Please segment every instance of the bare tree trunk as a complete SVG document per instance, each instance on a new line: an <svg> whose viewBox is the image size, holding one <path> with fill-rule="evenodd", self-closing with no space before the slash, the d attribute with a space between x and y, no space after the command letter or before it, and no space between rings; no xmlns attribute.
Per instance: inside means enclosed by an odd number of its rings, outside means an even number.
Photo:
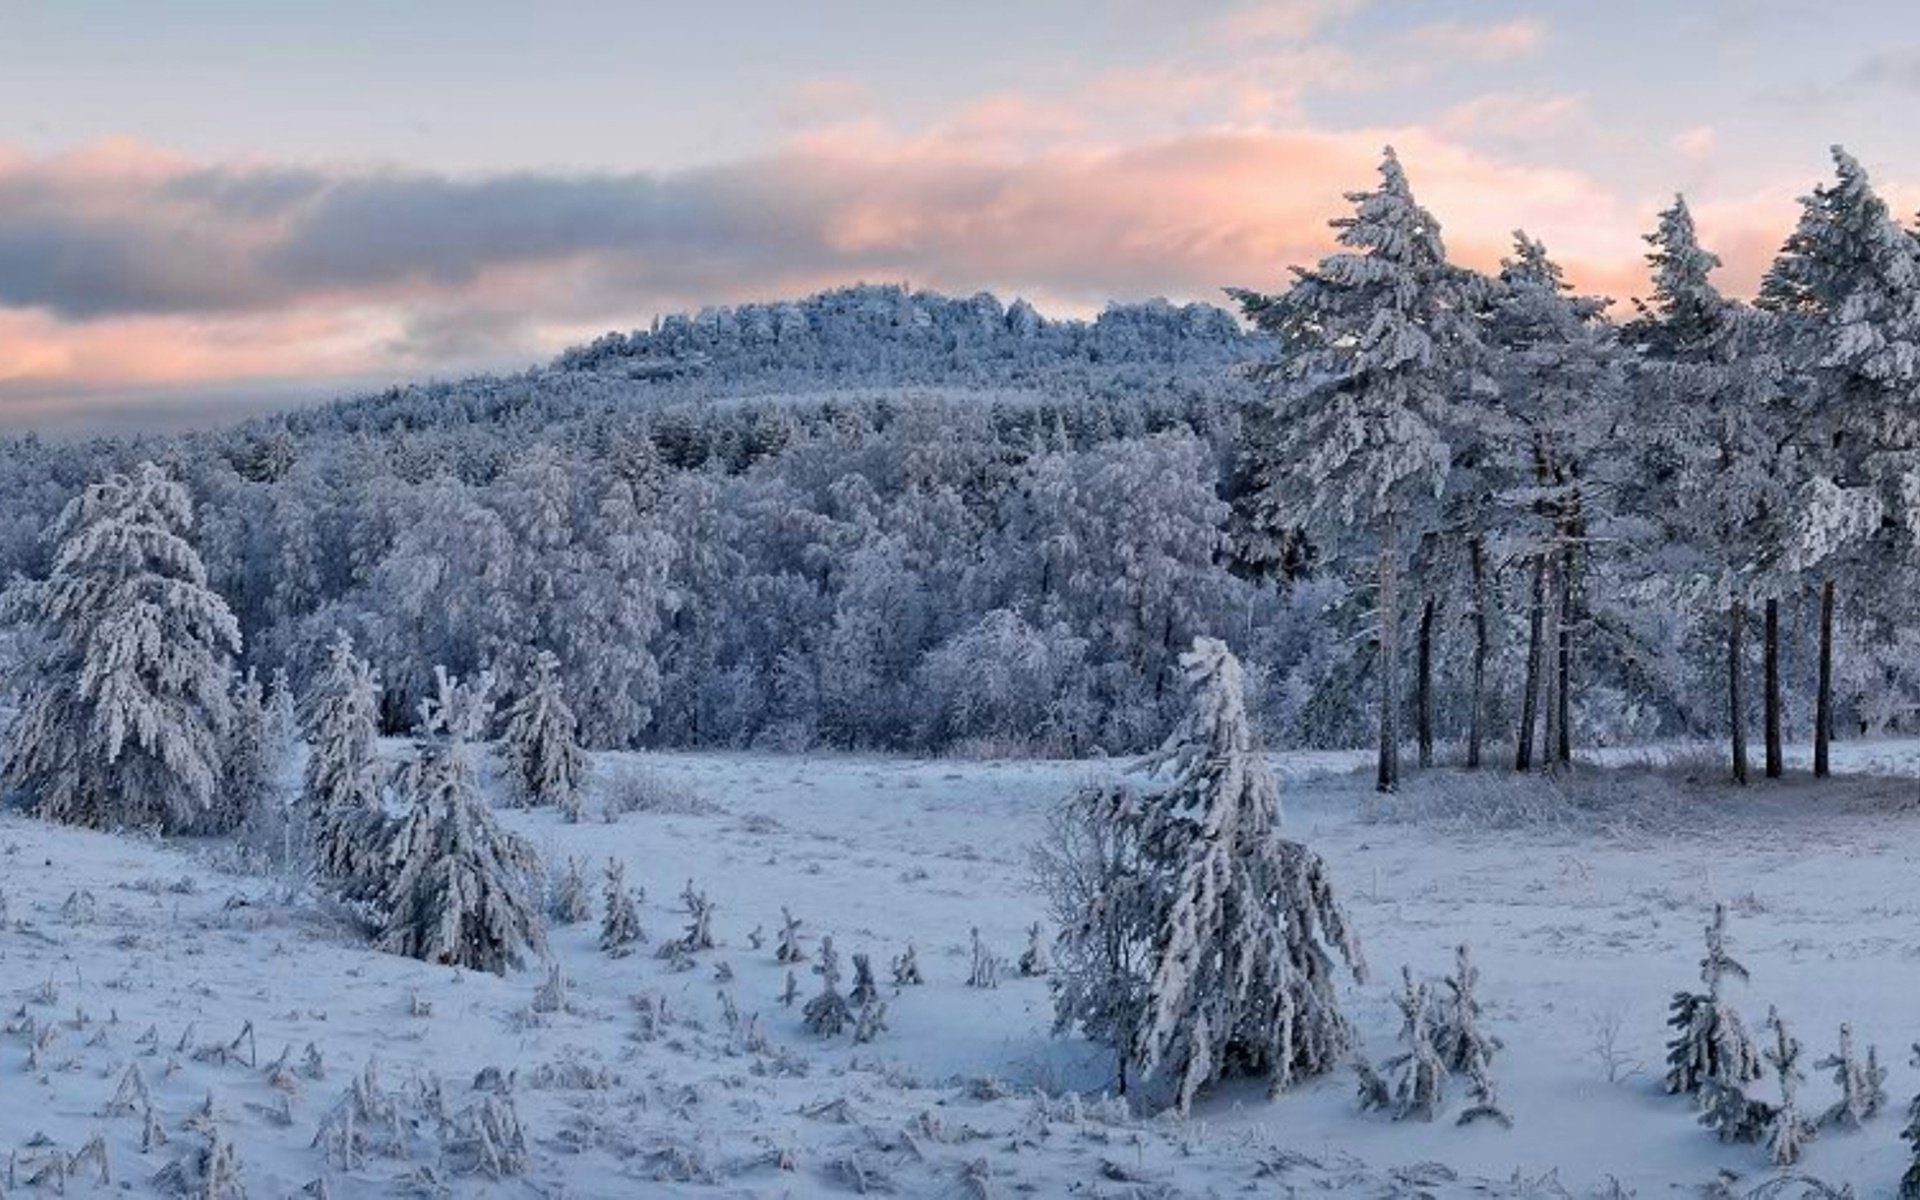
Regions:
<svg viewBox="0 0 1920 1200"><path fill-rule="evenodd" d="M1433 766L1432 661L1432 645L1435 605L1429 596L1423 602L1419 632L1417 696L1417 730L1419 766L1424 769Z"/></svg>
<svg viewBox="0 0 1920 1200"><path fill-rule="evenodd" d="M1540 760L1543 768L1550 772L1557 767L1556 750L1561 738L1561 712L1557 699L1557 683L1559 659L1556 646L1558 629L1562 622L1560 606L1563 592L1561 583L1549 557L1545 587L1546 601L1542 622L1546 635L1543 639L1541 653L1543 664L1540 683L1540 702L1543 710Z"/></svg>
<svg viewBox="0 0 1920 1200"><path fill-rule="evenodd" d="M1521 698L1521 714L1515 753L1515 770L1525 772L1531 768L1533 744L1537 713L1537 701L1544 657L1543 636L1546 572L1545 554L1535 556L1529 622L1529 647L1525 681Z"/></svg>
<svg viewBox="0 0 1920 1200"><path fill-rule="evenodd" d="M1765 601L1763 659L1765 763L1766 778L1777 779L1783 775L1782 702L1779 663L1779 600L1771 597Z"/></svg>
<svg viewBox="0 0 1920 1200"><path fill-rule="evenodd" d="M1731 736L1732 777L1734 782L1741 785L1748 784L1746 733L1744 722L1743 648L1744 603L1736 598L1729 604L1728 651L1729 713Z"/></svg>
<svg viewBox="0 0 1920 1200"><path fill-rule="evenodd" d="M1376 789L1390 794L1397 789L1399 774L1397 724L1398 694L1397 677L1397 558L1393 525L1390 520L1385 523L1379 560L1380 684L1379 744Z"/></svg>
<svg viewBox="0 0 1920 1200"><path fill-rule="evenodd" d="M1550 751L1555 761L1563 765L1571 764L1571 684L1573 609L1573 567L1575 551L1570 544L1564 552L1558 581L1557 626L1557 644L1558 666L1556 674L1556 705L1557 709L1556 740Z"/></svg>
<svg viewBox="0 0 1920 1200"><path fill-rule="evenodd" d="M1822 581L1819 620L1819 658L1815 724L1814 774L1819 779L1830 775L1830 746L1832 723L1832 673L1834 585L1830 578Z"/></svg>
<svg viewBox="0 0 1920 1200"><path fill-rule="evenodd" d="M1469 548L1472 577L1473 619L1475 641L1471 671L1469 724L1466 765L1470 770L1481 767L1485 676L1488 650L1485 569L1485 552L1483 540L1477 535L1471 539Z"/></svg>

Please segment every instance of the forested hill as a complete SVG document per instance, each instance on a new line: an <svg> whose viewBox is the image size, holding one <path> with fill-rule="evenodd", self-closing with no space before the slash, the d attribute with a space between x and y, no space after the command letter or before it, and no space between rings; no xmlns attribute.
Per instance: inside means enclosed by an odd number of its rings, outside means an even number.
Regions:
<svg viewBox="0 0 1920 1200"><path fill-rule="evenodd" d="M1267 343L1219 306L1158 301L1110 306L1092 321L1047 318L1022 299L1009 304L986 292L962 299L895 285L858 285L797 300L714 308L662 318L650 330L610 334L561 353L550 366L519 374L410 385L249 423L249 432L280 428L300 434L434 428L489 421L538 426L612 408L745 396L794 396L908 386L1028 392L1063 400L1153 392L1234 389L1231 367L1262 356Z"/></svg>

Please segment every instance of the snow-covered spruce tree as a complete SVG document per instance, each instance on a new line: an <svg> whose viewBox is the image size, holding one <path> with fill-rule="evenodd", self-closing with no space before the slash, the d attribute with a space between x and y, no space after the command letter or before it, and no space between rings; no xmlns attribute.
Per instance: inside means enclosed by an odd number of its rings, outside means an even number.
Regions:
<svg viewBox="0 0 1920 1200"><path fill-rule="evenodd" d="M1465 296L1466 276L1447 263L1438 222L1416 203L1398 159L1389 147L1381 164L1378 188L1349 194L1355 212L1332 222L1342 249L1313 268L1295 268L1293 286L1276 296L1234 291L1248 319L1279 340L1281 355L1260 373L1272 386L1273 420L1248 425L1268 432L1268 440L1247 447L1247 524L1275 540L1299 529L1331 548L1370 544L1377 554L1379 643L1379 789L1391 792L1398 784L1398 585L1403 542L1436 525L1451 458L1446 432L1451 404L1465 393L1478 336Z"/></svg>
<svg viewBox="0 0 1920 1200"><path fill-rule="evenodd" d="M1749 977L1746 968L1729 955L1725 905L1716 904L1711 923L1705 928L1707 952L1701 963L1701 978L1707 986L1706 993L1676 992L1667 1024L1677 1032L1668 1045L1668 1070L1665 1082L1667 1093L1698 1095L1709 1083L1740 1089L1763 1075L1759 1053L1735 1011L1722 994L1725 979L1730 976L1744 981Z"/></svg>
<svg viewBox="0 0 1920 1200"><path fill-rule="evenodd" d="M1432 998L1428 984L1415 982L1410 968L1403 967L1403 987L1395 1002L1402 1014L1402 1027L1398 1036L1407 1049L1382 1064L1393 1080L1391 1093L1395 1119L1433 1120L1444 1105L1447 1067L1436 1048Z"/></svg>
<svg viewBox="0 0 1920 1200"><path fill-rule="evenodd" d="M402 774L401 789L413 806L396 830L388 850L381 949L430 962L503 973L544 949L544 931L537 904L542 866L531 846L499 826L478 793L469 744L483 730L489 710L485 698L490 678L463 687L442 669L436 673L437 697L422 702L417 755Z"/></svg>
<svg viewBox="0 0 1920 1200"><path fill-rule="evenodd" d="M1442 979L1447 994L1437 1000L1434 1024L1434 1043L1436 1051L1449 1071L1472 1074L1478 1069L1483 1072L1503 1044L1500 1039L1484 1032L1478 1027L1482 1009L1478 999L1479 970L1472 962L1466 945L1457 946L1454 973Z"/></svg>
<svg viewBox="0 0 1920 1200"><path fill-rule="evenodd" d="M564 871L553 887L549 905L549 912L556 923L564 925L576 924L587 920L592 914L592 906L582 861L577 857L569 857Z"/></svg>
<svg viewBox="0 0 1920 1200"><path fill-rule="evenodd" d="M225 741L223 783L213 807L216 823L237 829L247 827L247 837L264 850L271 852L281 848L260 842L280 842L286 829L286 814L275 789L281 760L275 756L276 744L270 729L270 713L257 675L251 670L236 680L231 701L232 714Z"/></svg>
<svg viewBox="0 0 1920 1200"><path fill-rule="evenodd" d="M1887 1070L1878 1063L1876 1047L1869 1045L1865 1060L1856 1057L1850 1025L1843 1023L1840 1027L1838 1049L1835 1053L1817 1061L1814 1065L1816 1070L1832 1070L1841 1094L1839 1099L1823 1113L1816 1123L1818 1127L1858 1128L1875 1115L1886 1102L1885 1083Z"/></svg>
<svg viewBox="0 0 1920 1200"><path fill-rule="evenodd" d="M1836 179L1803 197L1801 216L1762 283L1758 304L1781 318L1775 338L1792 402L1794 442L1805 462L1808 486L1820 488L1829 507L1856 514L1858 519L1809 523L1798 548L1801 568L1820 578L1819 657L1815 721L1815 775L1828 776L1833 719L1835 576L1843 574L1875 580L1890 530L1910 548L1920 524L1908 485L1913 446L1920 442L1910 397L1920 382L1920 269L1914 242L1877 195L1863 166L1839 146L1832 147ZM1902 518L1888 526L1878 519L1883 509Z"/></svg>
<svg viewBox="0 0 1920 1200"><path fill-rule="evenodd" d="M1142 768L1168 780L1166 790L1141 806L1138 845L1164 889L1152 898L1144 1013L1129 1052L1144 1078L1165 1085L1182 1112L1210 1082L1231 1075L1265 1076L1275 1094L1300 1078L1333 1070L1352 1046L1352 1030L1337 1003L1335 952L1345 959L1357 980L1364 979L1365 966L1319 856L1277 834L1279 791L1252 736L1245 710L1241 666L1222 642L1200 637L1181 659L1191 697L1187 717Z"/></svg>
<svg viewBox="0 0 1920 1200"><path fill-rule="evenodd" d="M808 1030L816 1035L826 1037L836 1036L854 1022L854 1015L846 999L838 989L840 970L838 955L830 935L822 938L819 953L819 961L813 971L821 977L822 991L808 1002L803 1009L803 1020Z"/></svg>
<svg viewBox="0 0 1920 1200"><path fill-rule="evenodd" d="M571 822L581 820L586 759L576 739L576 719L560 690L557 656L543 651L536 659L533 677L522 696L509 707L501 748L523 804L550 805L559 809Z"/></svg>
<svg viewBox="0 0 1920 1200"><path fill-rule="evenodd" d="M391 822L382 808L383 776L375 753L380 686L376 673L355 652L350 637L340 631L330 645L326 667L307 698L307 737L311 747L305 770L301 815L314 845L315 866L322 880L349 900L366 903L377 900L384 886L383 866Z"/></svg>
<svg viewBox="0 0 1920 1200"><path fill-rule="evenodd" d="M1605 452L1617 442L1622 400L1621 360L1603 298L1574 295L1542 243L1518 232L1513 255L1503 260L1489 322L1489 338L1497 350L1498 405L1479 405L1481 431L1494 461L1482 472L1498 489L1499 510L1489 518L1500 558L1524 561L1530 580L1528 645L1515 746L1515 768L1524 771L1533 766L1535 729L1542 731L1539 761L1548 767L1571 762L1573 639L1582 619L1583 579L1590 573L1590 547L1609 541L1604 498L1612 494Z"/></svg>
<svg viewBox="0 0 1920 1200"><path fill-rule="evenodd" d="M1781 1104L1774 1110L1768 1126L1767 1138L1770 1160L1775 1167L1788 1167L1797 1163L1807 1142L1813 1139L1817 1130L1799 1112L1797 1106L1797 1085L1804 1078L1798 1067L1801 1050L1799 1041L1791 1037L1783 1020L1776 1011L1770 1010L1766 1024L1775 1034L1774 1045L1766 1050L1765 1057L1776 1073L1782 1098Z"/></svg>
<svg viewBox="0 0 1920 1200"><path fill-rule="evenodd" d="M1731 775L1736 783L1747 783L1745 653L1743 648L1751 601L1766 602L1765 689L1766 770L1776 776L1782 769L1778 599L1794 587L1786 568L1804 454L1779 385L1775 348L1780 323L1719 295L1709 277L1719 260L1699 245L1684 201L1677 199L1649 239L1655 289L1625 333L1637 352L1637 392L1655 406L1629 430L1642 509L1662 514L1663 525L1642 540L1662 544L1659 573L1647 586L1652 602L1680 608L1725 630L1725 670Z"/></svg>
<svg viewBox="0 0 1920 1200"><path fill-rule="evenodd" d="M301 733L296 703L288 673L284 667L276 667L272 672L266 695L266 728L268 744L274 761L284 761L291 752Z"/></svg>
<svg viewBox="0 0 1920 1200"><path fill-rule="evenodd" d="M636 946L647 940L640 924L634 897L624 883L624 864L613 858L609 858L605 874L604 909L599 942L601 949L613 957L624 957L633 953Z"/></svg>
<svg viewBox="0 0 1920 1200"><path fill-rule="evenodd" d="M95 828L154 826L166 832L225 832L232 814L213 805L222 773L221 744L230 716L229 662L240 646L240 628L225 602L209 585L207 570L188 538L194 515L188 490L151 462L92 484L66 506L46 535L57 543L47 579L16 584L6 595L3 614L28 626L24 663L13 675L18 711L10 732L0 784L27 797L46 818Z"/></svg>
<svg viewBox="0 0 1920 1200"><path fill-rule="evenodd" d="M1901 1180L1899 1195L1900 1200L1920 1200L1920 1095L1916 1095L1909 1103L1907 1109L1908 1122L1899 1136L1909 1144L1911 1161ZM1920 1043L1913 1043L1909 1064L1920 1068Z"/></svg>

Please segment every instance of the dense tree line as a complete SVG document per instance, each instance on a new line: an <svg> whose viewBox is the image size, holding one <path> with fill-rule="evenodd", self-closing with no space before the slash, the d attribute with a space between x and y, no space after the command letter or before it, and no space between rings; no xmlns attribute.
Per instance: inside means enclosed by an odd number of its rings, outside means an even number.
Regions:
<svg viewBox="0 0 1920 1200"><path fill-rule="evenodd" d="M1907 612L1913 387L1920 342L1915 245L1851 159L1836 153L1837 179L1815 190L1755 305L1724 298L1683 200L1649 233L1652 290L1627 313L1569 290L1544 246L1524 235L1492 276L1455 265L1395 159L1337 224L1341 249L1273 294L1238 292L1250 329L1208 305L1116 307L1092 323L1047 321L1025 305L861 286L794 303L713 310L596 342L526 374L403 388L201 435L86 442L15 439L0 458L0 570L37 581L59 569L43 529L89 484L148 458L189 490L200 517L189 535L241 632L240 665L308 689L345 631L382 678L381 726L406 729L442 666L464 678L491 669L509 706L545 675L589 746L738 745L1121 752L1156 745L1180 711L1178 655L1197 635L1221 638L1245 663L1249 719L1276 745L1381 745L1382 785L1394 784L1403 736L1420 756L1558 764L1583 743L1744 729L1756 707L1770 771L1786 738L1899 725L1916 694Z"/></svg>

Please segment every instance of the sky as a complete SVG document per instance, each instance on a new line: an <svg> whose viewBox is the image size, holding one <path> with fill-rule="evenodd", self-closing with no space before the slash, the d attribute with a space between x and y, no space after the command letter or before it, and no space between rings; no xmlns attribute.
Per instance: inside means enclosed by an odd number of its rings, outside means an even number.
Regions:
<svg viewBox="0 0 1920 1200"><path fill-rule="evenodd" d="M1684 190L1731 293L1750 294L1807 190L1831 173L1830 144L1846 144L1905 218L1920 205L1920 8L1905 0L1477 0L971 0L964 4L743 0L714 4L555 0L546 3L188 0L173 3L0 0L0 429L88 430L194 425L407 379L527 366L583 339L708 304L788 297L859 280L1025 296L1052 314L1088 316L1113 299L1223 300L1223 286L1274 287L1326 251L1343 192L1371 185L1382 148L1392 143L1460 262L1492 268L1520 228L1544 240L1578 286L1624 301L1644 289L1640 234Z"/></svg>

